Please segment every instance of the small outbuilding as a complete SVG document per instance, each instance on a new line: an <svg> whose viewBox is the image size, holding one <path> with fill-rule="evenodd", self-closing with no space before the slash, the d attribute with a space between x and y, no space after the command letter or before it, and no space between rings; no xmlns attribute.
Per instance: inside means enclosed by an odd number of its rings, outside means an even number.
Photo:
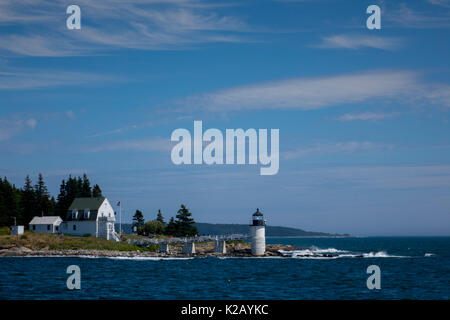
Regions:
<svg viewBox="0 0 450 320"><path fill-rule="evenodd" d="M24 226L22 225L15 225L10 227L10 234L13 235L20 235L24 233Z"/></svg>
<svg viewBox="0 0 450 320"><path fill-rule="evenodd" d="M46 216L38 217L40 216L35 216L31 221L29 224L29 228L33 231L39 233L59 233L60 231L60 224L64 221L58 216Z"/></svg>

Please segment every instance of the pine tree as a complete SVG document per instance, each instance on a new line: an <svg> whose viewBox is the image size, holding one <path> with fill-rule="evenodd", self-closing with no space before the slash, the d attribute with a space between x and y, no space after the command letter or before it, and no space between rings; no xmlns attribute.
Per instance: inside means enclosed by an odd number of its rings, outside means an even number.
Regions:
<svg viewBox="0 0 450 320"><path fill-rule="evenodd" d="M162 214L160 208L158 211L157 218L156 220L160 222L165 224L164 218Z"/></svg>
<svg viewBox="0 0 450 320"><path fill-rule="evenodd" d="M36 183L35 187L36 205L37 205L36 209L38 214L49 215L49 212L51 208L50 198L49 193L44 181L43 177L41 173L39 173L37 185Z"/></svg>
<svg viewBox="0 0 450 320"><path fill-rule="evenodd" d="M137 209L134 215L132 221L133 219L133 223L132 225L134 230L134 227L138 227L137 228L139 234L145 222L144 217L141 211Z"/></svg>
<svg viewBox="0 0 450 320"><path fill-rule="evenodd" d="M92 191L93 197L102 197L102 191L98 185L99 184L95 184Z"/></svg>
<svg viewBox="0 0 450 320"><path fill-rule="evenodd" d="M10 184L6 177L2 180L0 176L0 225L13 225L15 217L19 223L21 220L20 212L18 204L19 197L18 196L18 191L15 186Z"/></svg>
<svg viewBox="0 0 450 320"><path fill-rule="evenodd" d="M90 183L89 179L88 179L86 174L83 174L83 177L81 189L81 196L84 197L91 197L91 190Z"/></svg>
<svg viewBox="0 0 450 320"><path fill-rule="evenodd" d="M37 214L36 209L36 197L35 192L32 186L32 182L28 174L26 177L25 184L22 191L21 204L22 216L23 218L22 223L26 225L28 225L32 218Z"/></svg>
<svg viewBox="0 0 450 320"><path fill-rule="evenodd" d="M177 225L173 217L171 217L168 224L167 225L165 232L167 235L172 236L177 236Z"/></svg>
<svg viewBox="0 0 450 320"><path fill-rule="evenodd" d="M177 235L180 236L193 236L197 234L198 232L193 218L191 218L192 214L189 211L185 206L183 203L178 211L176 216L177 220L176 219L177 229Z"/></svg>
<svg viewBox="0 0 450 320"><path fill-rule="evenodd" d="M57 197L56 211L56 215L60 216L62 218L61 219L65 220L66 218L66 213L65 208L66 210L67 196L67 189L66 184L64 179L63 179L61 184L59 193Z"/></svg>

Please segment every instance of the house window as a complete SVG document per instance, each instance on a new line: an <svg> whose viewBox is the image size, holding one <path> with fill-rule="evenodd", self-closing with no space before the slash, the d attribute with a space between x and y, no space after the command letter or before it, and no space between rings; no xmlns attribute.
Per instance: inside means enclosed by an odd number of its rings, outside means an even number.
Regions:
<svg viewBox="0 0 450 320"><path fill-rule="evenodd" d="M34 224L32 227L33 230L36 230L36 226Z"/></svg>
<svg viewBox="0 0 450 320"><path fill-rule="evenodd" d="M47 230L50 230L51 225L47 225Z"/></svg>
<svg viewBox="0 0 450 320"><path fill-rule="evenodd" d="M72 210L72 219L76 219L77 217L77 215L78 211L76 210Z"/></svg>
<svg viewBox="0 0 450 320"><path fill-rule="evenodd" d="M59 231L59 226L55 226L55 230L58 231Z"/></svg>
<svg viewBox="0 0 450 320"><path fill-rule="evenodd" d="M85 209L84 212L84 219L89 219L90 212L89 209Z"/></svg>
<svg viewBox="0 0 450 320"><path fill-rule="evenodd" d="M73 225L73 230L76 231L76 225Z"/></svg>

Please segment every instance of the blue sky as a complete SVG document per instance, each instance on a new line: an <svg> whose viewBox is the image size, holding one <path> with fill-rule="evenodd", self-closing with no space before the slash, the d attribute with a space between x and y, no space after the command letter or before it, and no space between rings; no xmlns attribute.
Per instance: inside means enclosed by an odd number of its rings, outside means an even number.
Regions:
<svg viewBox="0 0 450 320"><path fill-rule="evenodd" d="M185 0L75 1L5 1L0 3L0 174L21 187L27 173L35 179L42 172L52 193L56 195L61 181L70 174L80 175L86 172L93 183L98 183L112 202L121 201L124 207L124 221L129 221L135 209L141 209L147 219L154 218L159 207L167 218L175 214L181 202L189 207L197 221L219 223L246 223L257 206L265 213L269 224L297 227L308 230L366 235L450 235L450 92L449 71L450 0L382 1L307 0L299 1L189 1ZM175 166L170 160L171 132L178 127L193 130L193 120L203 120L203 128L275 128L280 129L280 170L276 176L260 176L258 166ZM81 7L82 30L67 30L65 9L72 3ZM381 7L381 30L367 30L365 9L373 3Z"/></svg>

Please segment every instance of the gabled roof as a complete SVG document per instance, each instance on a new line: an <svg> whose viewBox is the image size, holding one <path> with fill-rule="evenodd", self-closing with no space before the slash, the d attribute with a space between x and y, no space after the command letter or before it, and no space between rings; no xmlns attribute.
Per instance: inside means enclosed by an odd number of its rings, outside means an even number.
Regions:
<svg viewBox="0 0 450 320"><path fill-rule="evenodd" d="M105 197L95 197L97 198L89 197L86 197L82 198L75 198L70 207L69 206L69 210L76 210L74 209L81 210L87 209L92 210L98 210L105 199Z"/></svg>
<svg viewBox="0 0 450 320"><path fill-rule="evenodd" d="M44 217L35 216L31 221L29 224L43 224L47 225L49 224L53 224L59 221L59 220L63 221L62 220L59 216L42 216Z"/></svg>

